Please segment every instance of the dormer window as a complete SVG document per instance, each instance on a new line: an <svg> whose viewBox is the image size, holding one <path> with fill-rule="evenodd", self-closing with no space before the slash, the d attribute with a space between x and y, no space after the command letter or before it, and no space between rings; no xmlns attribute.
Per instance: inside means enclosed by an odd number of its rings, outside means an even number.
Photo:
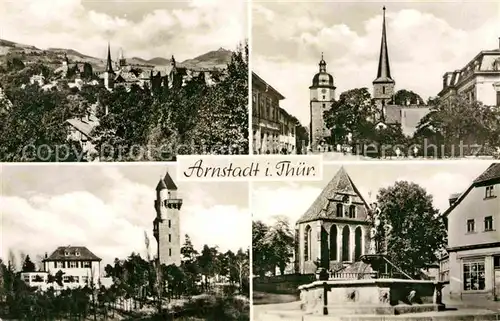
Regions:
<svg viewBox="0 0 500 321"><path fill-rule="evenodd" d="M78 251L76 251L75 254L75 256L79 257L80 256L80 252Z"/></svg>
<svg viewBox="0 0 500 321"><path fill-rule="evenodd" d="M494 192L494 186L492 185L490 186L486 186L485 193L485 199L491 198L495 197Z"/></svg>
<svg viewBox="0 0 500 321"><path fill-rule="evenodd" d="M64 254L65 256L69 256L70 255L69 251L65 251Z"/></svg>

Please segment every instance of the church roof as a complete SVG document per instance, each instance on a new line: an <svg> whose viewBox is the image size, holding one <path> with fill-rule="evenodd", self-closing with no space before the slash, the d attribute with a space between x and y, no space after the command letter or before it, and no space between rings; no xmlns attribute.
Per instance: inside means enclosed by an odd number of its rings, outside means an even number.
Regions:
<svg viewBox="0 0 500 321"><path fill-rule="evenodd" d="M303 223L332 217L328 205L333 201L341 201L343 196L348 195L353 198L353 203L362 203L367 207L369 207L367 203L363 198L360 193L343 167L342 166L330 182L326 186L310 207L296 223Z"/></svg>
<svg viewBox="0 0 500 321"><path fill-rule="evenodd" d="M381 47L380 51L378 68L377 77L374 81L374 83L395 83L391 76L390 69L389 58L387 44L386 30L385 13L385 7L383 7L383 21L382 32Z"/></svg>
<svg viewBox="0 0 500 321"><path fill-rule="evenodd" d="M164 178L160 180L156 188L157 191L164 189L173 190L177 190L177 186L176 185L171 177L168 172L167 172Z"/></svg>

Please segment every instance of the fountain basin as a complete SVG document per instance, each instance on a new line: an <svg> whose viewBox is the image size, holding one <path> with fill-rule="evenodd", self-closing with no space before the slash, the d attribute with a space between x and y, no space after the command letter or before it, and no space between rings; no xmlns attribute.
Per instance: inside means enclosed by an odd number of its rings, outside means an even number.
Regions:
<svg viewBox="0 0 500 321"><path fill-rule="evenodd" d="M430 280L411 280L386 278L388 279L340 279L317 281L300 286L301 308L306 313L320 315L344 315L361 314L394 315L408 313L439 311L444 309L441 298L442 283Z"/></svg>

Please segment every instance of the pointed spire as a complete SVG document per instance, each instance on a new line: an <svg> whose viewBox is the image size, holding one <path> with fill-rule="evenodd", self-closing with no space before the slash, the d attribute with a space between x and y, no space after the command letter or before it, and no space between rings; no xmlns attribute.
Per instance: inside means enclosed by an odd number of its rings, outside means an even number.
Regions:
<svg viewBox="0 0 500 321"><path fill-rule="evenodd" d="M107 60L107 64L106 71L110 73L113 73L112 63L110 51L110 44L108 41L108 47Z"/></svg>
<svg viewBox="0 0 500 321"><path fill-rule="evenodd" d="M166 174L163 180L164 180L165 183L168 190L177 190L177 187L173 180L169 174L168 169L166 173Z"/></svg>
<svg viewBox="0 0 500 321"><path fill-rule="evenodd" d="M386 9L384 5L383 10L383 21L382 32L381 45L378 68L377 79L373 82L395 82L391 77L389 59L387 43L386 28L385 13Z"/></svg>
<svg viewBox="0 0 500 321"><path fill-rule="evenodd" d="M175 55L172 55L171 60L171 64L174 68L176 66L176 62L174 56Z"/></svg>

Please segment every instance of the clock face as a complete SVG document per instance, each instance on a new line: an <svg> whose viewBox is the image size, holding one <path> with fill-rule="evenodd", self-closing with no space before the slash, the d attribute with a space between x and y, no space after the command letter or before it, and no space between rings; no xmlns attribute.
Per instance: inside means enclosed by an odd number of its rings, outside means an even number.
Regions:
<svg viewBox="0 0 500 321"><path fill-rule="evenodd" d="M326 93L326 89L322 89L321 91L323 94Z"/></svg>

